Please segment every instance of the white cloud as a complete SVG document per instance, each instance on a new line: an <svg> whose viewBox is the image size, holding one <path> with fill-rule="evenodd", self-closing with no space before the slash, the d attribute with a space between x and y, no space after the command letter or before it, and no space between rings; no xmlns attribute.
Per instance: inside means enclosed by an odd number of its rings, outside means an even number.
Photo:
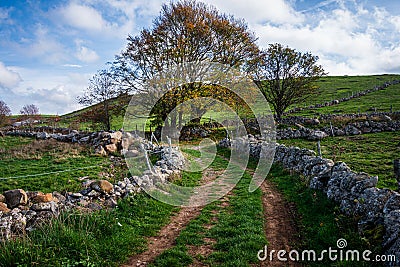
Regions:
<svg viewBox="0 0 400 267"><path fill-rule="evenodd" d="M240 0L232 0L228 1L224 0L205 0L205 2L215 6L223 12L235 15L235 17L240 18L245 18L250 24L259 23L263 23L267 21L272 23L285 24L289 23L294 24L300 23L304 20L304 16L300 12L296 12L288 1L282 0L245 0L247 1Z"/></svg>
<svg viewBox="0 0 400 267"><path fill-rule="evenodd" d="M80 5L76 3L72 3L60 9L59 12L61 16L65 23L76 28L86 30L91 30L100 31L106 26L106 22L103 19L102 15L95 9L91 7L83 5Z"/></svg>
<svg viewBox="0 0 400 267"><path fill-rule="evenodd" d="M10 89L16 87L22 80L19 74L19 73L16 72L7 67L1 62L0 63L0 87L2 87Z"/></svg>
<svg viewBox="0 0 400 267"><path fill-rule="evenodd" d="M98 55L96 52L84 46L80 46L77 51L76 56L80 61L87 63L92 63L98 61L100 57Z"/></svg>

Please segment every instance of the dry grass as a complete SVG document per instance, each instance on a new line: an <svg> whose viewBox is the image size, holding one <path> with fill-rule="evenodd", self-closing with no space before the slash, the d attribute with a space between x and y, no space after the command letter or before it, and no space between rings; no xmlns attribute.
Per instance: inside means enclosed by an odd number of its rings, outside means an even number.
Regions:
<svg viewBox="0 0 400 267"><path fill-rule="evenodd" d="M63 160L67 158L71 158L80 157L82 152L86 149L84 146L78 144L72 143L67 143L59 142L53 139L47 140L36 140L28 144L16 147L6 149L4 148L0 148L0 159L36 159L41 159L46 154L57 160Z"/></svg>

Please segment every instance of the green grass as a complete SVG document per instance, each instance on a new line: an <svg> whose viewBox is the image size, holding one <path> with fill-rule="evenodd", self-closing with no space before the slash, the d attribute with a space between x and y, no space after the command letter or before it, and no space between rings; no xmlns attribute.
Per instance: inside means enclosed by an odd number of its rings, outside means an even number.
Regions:
<svg viewBox="0 0 400 267"><path fill-rule="evenodd" d="M63 213L57 218L52 220L50 224L45 224L37 230L30 232L26 238L18 239L1 244L0 249L0 266L116 266L125 261L130 255L142 252L146 249L145 237L155 235L160 228L169 221L169 217L175 208L153 199L144 194L140 194L132 198L126 198L118 203L118 208L108 211L103 211L87 214L76 212Z"/></svg>
<svg viewBox="0 0 400 267"><path fill-rule="evenodd" d="M87 176L92 179L104 178L109 179L111 174L115 176L111 180L122 178L118 176L127 171L122 169L109 167L112 163L108 158L96 156L92 153L90 148L76 144L64 143L49 140L43 141L35 141L34 139L26 138L5 137L0 139L1 144L0 151L0 192L12 189L20 188L30 191L37 191L50 192L57 191L61 192L68 191L77 191L81 190L81 181L78 180L79 177Z"/></svg>
<svg viewBox="0 0 400 267"><path fill-rule="evenodd" d="M319 104L336 99L347 97L354 93L368 89L373 89L375 86L382 85L385 81L400 80L400 75L374 75L372 76L331 76L323 77L315 84L320 88L318 94L310 96L307 100L302 103L296 104L289 108L298 107L303 107L311 105ZM298 112L296 115L313 116L320 114L341 113L356 113L360 111L361 113L370 112L372 108L377 108L377 111L389 112L392 104L393 108L393 111L400 111L400 84L396 85L392 85L385 89L370 93L365 96L341 103L337 105L317 109Z"/></svg>
<svg viewBox="0 0 400 267"><path fill-rule="evenodd" d="M363 251L368 249L374 253L372 255L382 254L380 247L382 235L381 229L377 228L375 233L370 236L360 237L357 231L357 222L352 218L340 214L336 204L328 199L322 192L308 188L308 180L303 177L290 174L279 166L276 165L272 167L268 177L277 187L283 194L288 201L294 203L297 209L298 222L300 227L301 239L299 246L299 250L315 250L319 256L322 250L330 249L328 247L337 248L336 243L338 239L343 238L347 240L347 245L346 249ZM332 262L328 260L312 264L312 262L305 262L306 266L375 266L370 262L356 262L352 261L346 262Z"/></svg>
<svg viewBox="0 0 400 267"><path fill-rule="evenodd" d="M335 137L330 137L326 138L321 141L321 148L322 156L336 161L344 161L353 171L360 172L365 172L371 175L379 177L378 183L378 187L383 188L385 187L393 189L397 189L397 184L393 170L393 160L399 157L400 151L400 132L387 132L385 133L379 133L365 134L357 136ZM279 142L289 146L297 146L301 148L307 148L316 151L317 142L300 139L292 139L290 140L279 140Z"/></svg>
<svg viewBox="0 0 400 267"><path fill-rule="evenodd" d="M249 266L249 263L257 263L257 251L267 243L264 235L261 193L259 189L252 193L248 193L248 186L251 176L246 172L229 196L229 206L221 206L221 200L216 201L204 207L200 215L195 219L191 221L187 227L183 229L176 241L176 246L166 251L156 258L152 266L187 266L195 261L201 262L203 265L214 266ZM189 255L188 250L188 246L199 246L205 244L204 238L214 239L213 251L207 258L200 255ZM227 165L227 161L221 157L217 156L211 166L215 169L224 169ZM214 225L211 229L205 228L205 225ZM211 219L216 216L216 220ZM225 151L222 153L230 153Z"/></svg>

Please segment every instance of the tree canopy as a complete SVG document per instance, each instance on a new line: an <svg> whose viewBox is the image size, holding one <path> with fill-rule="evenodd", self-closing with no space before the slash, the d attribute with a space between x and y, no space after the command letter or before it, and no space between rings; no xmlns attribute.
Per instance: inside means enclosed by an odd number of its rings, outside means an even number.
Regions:
<svg viewBox="0 0 400 267"><path fill-rule="evenodd" d="M215 8L200 2L190 1L182 1L163 5L160 15L154 20L152 29L143 29L138 36L129 36L127 46L123 53L117 57L114 63L114 72L121 84L126 88L132 89L135 93L144 95L138 104L145 108L151 108L154 100L159 94L163 95L166 91L158 92L150 91L144 84L160 72L167 70L172 67L187 62L197 62L208 61L221 63L234 67L243 68L248 61L257 58L259 50L256 44L256 38L253 33L249 31L247 24L242 20L238 20L231 16L219 13ZM203 96L205 90L216 97L223 92L226 98L226 92L215 87L198 83L190 83L177 89L167 88L174 91L169 94L174 98L166 96L165 99L174 100L164 104L170 107L189 99ZM164 112L164 109L155 109L152 115L165 118L164 114L157 114L157 110Z"/></svg>
<svg viewBox="0 0 400 267"><path fill-rule="evenodd" d="M278 43L270 44L268 48L261 53L260 59L254 62L251 71L258 86L263 93L267 100L274 108L278 120L280 120L284 111L292 104L299 103L314 93L317 89L313 82L322 76L326 74L322 66L317 64L318 58L310 53L302 53Z"/></svg>

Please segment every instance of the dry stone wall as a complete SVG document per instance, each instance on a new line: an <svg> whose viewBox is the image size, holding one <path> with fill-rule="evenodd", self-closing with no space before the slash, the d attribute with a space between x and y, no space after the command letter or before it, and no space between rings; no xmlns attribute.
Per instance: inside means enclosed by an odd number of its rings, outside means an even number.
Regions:
<svg viewBox="0 0 400 267"><path fill-rule="evenodd" d="M172 175L178 175L185 160L178 148L172 147L155 146L151 143L131 133L113 132L105 132L82 134L75 132L65 135L58 134L34 133L12 132L7 135L29 136L44 139L53 138L60 141L84 143L92 146L104 155L117 151L130 157L139 156L136 144L141 144L142 148L149 152L156 152L160 158L151 170L144 171L141 176L126 177L114 184L106 180L92 180L86 179L82 181L82 190L78 192L71 192L63 194L56 192L51 193L33 192L27 192L22 189L9 190L0 194L0 242L18 236L22 235L59 214L60 212L73 209L91 211L116 207L118 200L141 192L142 188L154 187L155 183L165 182ZM116 161L124 160L111 155L110 159Z"/></svg>
<svg viewBox="0 0 400 267"><path fill-rule="evenodd" d="M358 226L360 233L372 228L384 227L385 231L384 237L383 248L387 255L396 255L397 261L389 264L389 266L400 266L400 194L392 190L376 188L376 185L378 180L378 176L371 176L366 173L358 173L353 171L343 162L333 162L332 160L318 157L314 151L306 149L301 149L297 147L287 147L280 144L276 144L274 162L281 164L284 168L296 171L310 179L310 188L321 190L326 193L328 198L338 203L341 211L345 214L351 216L355 216L359 218ZM262 141L255 139L252 135L247 139L250 143L250 155L254 157L259 157L262 145ZM229 147L235 142L225 139L220 142L220 146Z"/></svg>

